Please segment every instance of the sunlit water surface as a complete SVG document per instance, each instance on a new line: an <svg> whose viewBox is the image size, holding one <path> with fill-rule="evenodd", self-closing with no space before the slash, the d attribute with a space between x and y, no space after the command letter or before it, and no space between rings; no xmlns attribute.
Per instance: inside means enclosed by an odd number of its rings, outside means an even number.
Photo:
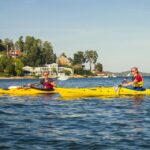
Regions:
<svg viewBox="0 0 150 150"><path fill-rule="evenodd" d="M21 96L0 95L0 150L9 149L35 149L39 150L44 149L53 150L57 149L59 150L90 149L95 150L99 149L118 150L138 150L150 149L150 96L135 96L120 98L86 98L62 100L57 93L53 95ZM119 84L123 78L116 78L100 79L96 78L94 79L70 79L66 81L57 81L58 87L84 87L107 86L113 86ZM38 82L38 80L0 80L0 87L5 88L11 85L25 85L23 84ZM150 88L150 77L145 77L145 86Z"/></svg>

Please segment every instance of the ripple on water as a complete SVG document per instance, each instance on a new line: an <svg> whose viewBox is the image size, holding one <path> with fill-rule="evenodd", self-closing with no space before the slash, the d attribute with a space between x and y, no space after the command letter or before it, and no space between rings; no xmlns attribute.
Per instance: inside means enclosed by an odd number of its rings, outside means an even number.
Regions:
<svg viewBox="0 0 150 150"><path fill-rule="evenodd" d="M0 149L61 149L109 149L107 150L114 149L130 149L128 150L137 149L142 150L150 148L150 97L146 96L143 98L132 97L118 98L120 97L112 98L87 98L64 100L60 98L53 96L14 96L2 95L4 96L0 96ZM81 79L66 81L66 86L69 86L69 82L73 86L77 84L83 86L98 86L96 84L113 85L115 81L120 82L119 78L115 79L110 79L106 80L100 79ZM3 84L10 84L3 81ZM12 82L17 85L17 81ZM21 81L22 84L24 81Z"/></svg>

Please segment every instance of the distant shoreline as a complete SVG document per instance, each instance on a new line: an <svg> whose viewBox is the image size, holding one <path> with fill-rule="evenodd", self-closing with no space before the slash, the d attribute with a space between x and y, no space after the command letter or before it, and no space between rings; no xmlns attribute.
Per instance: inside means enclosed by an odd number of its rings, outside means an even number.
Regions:
<svg viewBox="0 0 150 150"><path fill-rule="evenodd" d="M5 80L10 79L39 79L43 77L39 77L27 76L15 76L13 77L0 77L0 80L5 79L3 80L7 79ZM73 76L69 76L69 79L82 78L98 78L98 76L85 76L79 75L75 75ZM51 77L49 78L53 78L55 77ZM99 78L101 78L100 76Z"/></svg>
<svg viewBox="0 0 150 150"><path fill-rule="evenodd" d="M115 78L117 77L107 76L88 76L76 75L72 75L74 76L69 76L69 79L83 78ZM13 77L0 77L0 80L5 79L3 80L12 79L40 79L41 77L25 76L15 76ZM119 77L126 77L124 76L116 76ZM150 77L150 76L146 76L148 75L144 76L145 77ZM51 77L49 78L53 78L55 77Z"/></svg>
<svg viewBox="0 0 150 150"><path fill-rule="evenodd" d="M36 77L28 76L20 77L22 76L16 76L12 77L0 77L0 79L38 79Z"/></svg>
<svg viewBox="0 0 150 150"><path fill-rule="evenodd" d="M19 76L16 76L12 77L0 77L1 81L3 79L39 79L43 77L39 77L27 76L22 76L24 77ZM90 78L90 76L88 77L86 77L79 75L75 76L69 76L69 78ZM55 77L51 77L49 78L53 78Z"/></svg>

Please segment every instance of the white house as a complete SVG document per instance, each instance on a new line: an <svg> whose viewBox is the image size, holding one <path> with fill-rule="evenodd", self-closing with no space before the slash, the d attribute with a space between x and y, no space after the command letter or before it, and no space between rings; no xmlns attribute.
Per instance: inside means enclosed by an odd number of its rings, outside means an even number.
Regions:
<svg viewBox="0 0 150 150"><path fill-rule="evenodd" d="M26 73L27 71L29 75L30 74L34 73L34 68L29 66L25 66L24 68L23 66L23 69Z"/></svg>
<svg viewBox="0 0 150 150"><path fill-rule="evenodd" d="M71 68L63 67L58 67L58 64L56 63L52 63L54 64L47 64L43 67L33 67L27 66L23 67L23 70L27 72L29 72L29 74L41 75L39 76L41 76L44 71L48 71L49 73L49 75L54 75L55 76L59 74L60 73L61 73L66 70L67 72L68 70L71 74L72 76L73 74L73 70Z"/></svg>
<svg viewBox="0 0 150 150"><path fill-rule="evenodd" d="M43 67L33 67L27 66L23 67L23 70L29 72L30 74L41 75L43 75L41 74L45 71L48 71L50 75L54 75L58 74L58 64L54 63L52 64L48 64Z"/></svg>
<svg viewBox="0 0 150 150"><path fill-rule="evenodd" d="M39 76L41 76L44 71L48 71L49 73L49 75L54 75L54 76L58 75L58 74L63 72L65 70L70 71L71 75L73 75L73 70L71 68L63 67L58 67L58 64L54 63L52 64L48 64L43 67L33 67L27 66L23 67L23 70L27 72L29 72L29 74L41 75Z"/></svg>

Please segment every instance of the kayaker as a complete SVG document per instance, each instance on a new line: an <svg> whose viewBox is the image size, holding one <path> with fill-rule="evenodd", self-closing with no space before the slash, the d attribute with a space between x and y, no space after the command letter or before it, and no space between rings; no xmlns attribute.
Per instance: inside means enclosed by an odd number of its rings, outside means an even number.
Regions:
<svg viewBox="0 0 150 150"><path fill-rule="evenodd" d="M132 86L133 89L136 90L142 91L146 89L144 88L143 87L143 79L139 72L137 67L132 67L131 69L132 81L127 81L129 80L124 81L124 83L120 85L123 86Z"/></svg>
<svg viewBox="0 0 150 150"><path fill-rule="evenodd" d="M53 79L48 77L49 76L49 72L47 71L46 70L43 74L43 78L44 77L40 82L41 83L30 84L27 86L33 87L37 86L42 85L42 89L51 90L55 89L53 88L57 86L56 85Z"/></svg>

